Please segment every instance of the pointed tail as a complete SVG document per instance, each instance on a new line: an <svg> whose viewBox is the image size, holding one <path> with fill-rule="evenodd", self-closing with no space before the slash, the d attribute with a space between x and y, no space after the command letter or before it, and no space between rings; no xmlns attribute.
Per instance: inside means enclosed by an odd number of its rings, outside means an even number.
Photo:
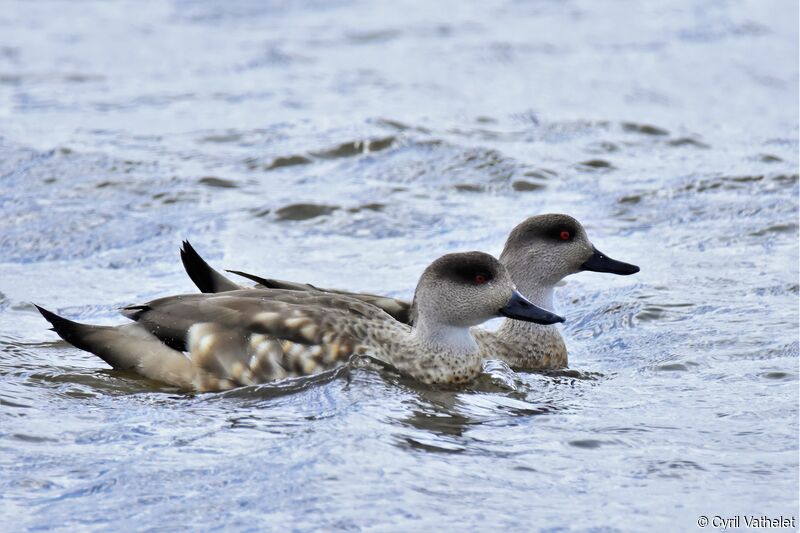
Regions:
<svg viewBox="0 0 800 533"><path fill-rule="evenodd" d="M216 293L242 289L242 287L231 281L210 266L196 251L188 241L184 241L181 251L181 259L186 272L201 292L206 293Z"/></svg>
<svg viewBox="0 0 800 533"><path fill-rule="evenodd" d="M128 324L121 326L101 326L82 324L64 318L42 307L35 305L43 317L52 325L52 329L63 339L77 348L93 353L117 370L131 370L152 379L156 379L185 388L191 388L193 373L189 360L180 353L168 347L137 324Z"/></svg>

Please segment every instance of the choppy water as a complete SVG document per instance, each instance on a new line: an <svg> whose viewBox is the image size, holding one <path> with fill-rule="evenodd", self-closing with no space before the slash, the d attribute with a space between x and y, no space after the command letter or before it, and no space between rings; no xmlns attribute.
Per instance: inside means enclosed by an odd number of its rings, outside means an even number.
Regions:
<svg viewBox="0 0 800 533"><path fill-rule="evenodd" d="M357 2L174 1L170 2L4 2L0 11L0 526L6 530L178 530L483 528L492 525L523 529L694 530L698 515L798 515L798 4L794 1L623 1ZM318 379L213 394L185 395L106 369L104 363L59 341L29 303L42 303L85 322L118 323L118 306L193 289L177 260L180 240L187 237L216 265L329 286L410 296L422 267L442 253L473 248L498 253L509 229L530 214L563 211L582 219L599 249L642 267L641 274L626 279L589 273L571 277L557 295L575 375L515 374L495 364L469 391L428 390L372 369L354 368Z"/></svg>

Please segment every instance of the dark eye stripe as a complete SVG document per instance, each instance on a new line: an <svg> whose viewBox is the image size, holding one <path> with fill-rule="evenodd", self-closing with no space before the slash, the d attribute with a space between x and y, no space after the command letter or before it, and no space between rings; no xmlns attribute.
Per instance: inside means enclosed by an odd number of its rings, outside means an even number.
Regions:
<svg viewBox="0 0 800 533"><path fill-rule="evenodd" d="M561 234L565 232L568 233L568 240L573 240L580 233L580 229L572 224L559 222L559 223L554 224L543 227L532 229L525 234L525 238L531 238L554 239L559 241L564 240Z"/></svg>
<svg viewBox="0 0 800 533"><path fill-rule="evenodd" d="M480 284L485 283L493 279L492 273L483 268L473 268L468 267L464 268L453 269L451 272L451 277L460 282L470 284ZM478 277L482 279L482 281L478 281Z"/></svg>
<svg viewBox="0 0 800 533"><path fill-rule="evenodd" d="M442 263L439 270L440 275L445 278L450 280L469 285L473 285L477 284L476 277L481 277L484 279L483 284L492 280L498 275L496 269L499 265L496 260L488 256L481 256L475 257L460 257L457 261L453 260L449 260Z"/></svg>

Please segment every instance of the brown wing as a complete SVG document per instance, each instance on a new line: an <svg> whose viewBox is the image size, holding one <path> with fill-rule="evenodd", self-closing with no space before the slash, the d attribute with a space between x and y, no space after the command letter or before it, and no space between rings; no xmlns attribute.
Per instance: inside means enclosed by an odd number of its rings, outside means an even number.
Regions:
<svg viewBox="0 0 800 533"><path fill-rule="evenodd" d="M265 278L239 271L229 270L229 272L239 275L257 283L255 289L277 289L301 292L326 293L345 296L367 303L380 308L400 322L407 324L412 322L410 302L389 297L365 293L358 293L332 289L321 288L308 284ZM218 293L242 289L243 287L228 279L222 274L211 267L196 251L186 240L181 251L181 256L184 267L190 277L203 293Z"/></svg>
<svg viewBox="0 0 800 533"><path fill-rule="evenodd" d="M358 293L335 289L319 288L313 285L260 277L252 274L234 270L227 271L246 278L257 283L255 289L279 289L309 292L319 292L347 296L373 305L382 309L396 320L406 324L411 324L411 303L406 301L389 297L367 293Z"/></svg>
<svg viewBox="0 0 800 533"><path fill-rule="evenodd" d="M168 344L180 349L185 349L185 340L189 330L194 324L210 322L233 328L242 328L255 333L264 333L295 342L316 342L318 338L309 336L310 328L302 329L297 321L290 318L305 317L321 328L335 322L345 327L349 322L358 322L355 318L385 320L389 318L382 309L347 296L326 293L273 289L244 289L214 294L193 294L173 296L157 299L143 305L135 305L123 308L122 314L138 323Z"/></svg>
<svg viewBox="0 0 800 533"><path fill-rule="evenodd" d="M214 294L181 295L158 299L146 304L124 308L123 313L170 346L189 352L194 363L213 375L226 376L238 383L258 382L281 377L312 374L338 365L368 344L371 329L405 328L380 309L357 299L335 294L274 289L264 290L248 289ZM226 335L245 340L246 347L223 350L213 347ZM241 363L253 375L243 378L232 370L235 362ZM237 346L229 339L222 343L226 346Z"/></svg>

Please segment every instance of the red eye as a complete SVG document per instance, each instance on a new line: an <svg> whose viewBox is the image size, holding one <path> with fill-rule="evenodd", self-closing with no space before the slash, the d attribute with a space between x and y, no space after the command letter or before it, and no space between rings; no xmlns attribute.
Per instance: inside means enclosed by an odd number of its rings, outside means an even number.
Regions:
<svg viewBox="0 0 800 533"><path fill-rule="evenodd" d="M560 235L561 240L567 241L569 240L571 236L569 231L563 230L565 231L561 231L559 237Z"/></svg>
<svg viewBox="0 0 800 533"><path fill-rule="evenodd" d="M475 284L480 285L486 283L487 280L486 276L482 275L475 275L474 280Z"/></svg>

